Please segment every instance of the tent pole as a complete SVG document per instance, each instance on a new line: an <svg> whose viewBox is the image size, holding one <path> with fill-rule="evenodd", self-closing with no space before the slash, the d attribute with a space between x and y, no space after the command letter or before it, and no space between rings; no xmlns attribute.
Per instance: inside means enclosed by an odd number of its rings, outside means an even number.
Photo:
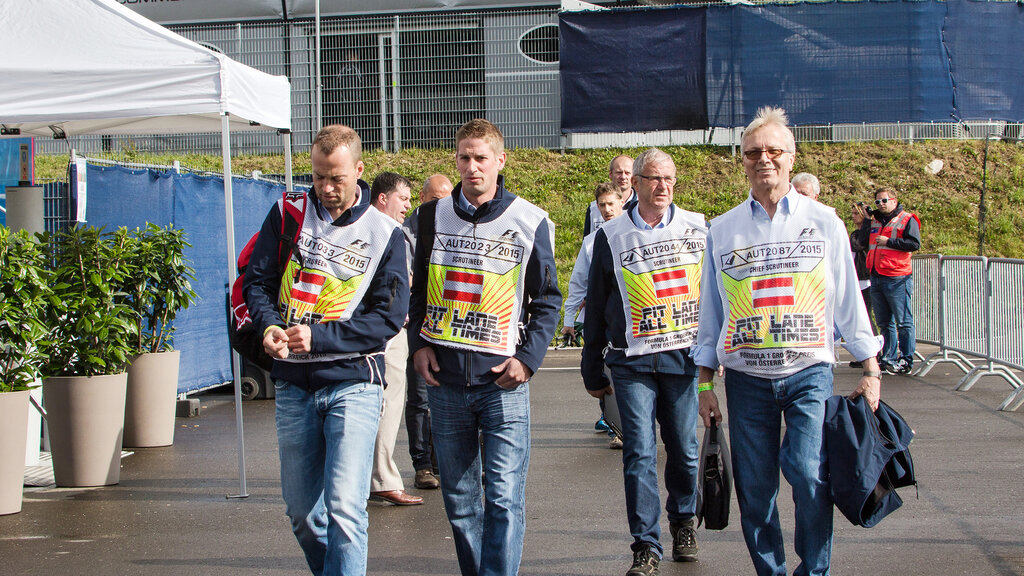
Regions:
<svg viewBox="0 0 1024 576"><path fill-rule="evenodd" d="M292 153L290 130L282 130L281 133L285 157L285 182L286 190L293 190L293 176Z"/></svg>
<svg viewBox="0 0 1024 576"><path fill-rule="evenodd" d="M222 144L225 210L229 291L231 286L237 278L233 218L232 180L229 116L226 112L221 114L222 122ZM230 498L248 498L246 484L244 446L244 432L240 374L241 358L232 348L232 367L234 388L239 477L240 486L238 494L226 496Z"/></svg>

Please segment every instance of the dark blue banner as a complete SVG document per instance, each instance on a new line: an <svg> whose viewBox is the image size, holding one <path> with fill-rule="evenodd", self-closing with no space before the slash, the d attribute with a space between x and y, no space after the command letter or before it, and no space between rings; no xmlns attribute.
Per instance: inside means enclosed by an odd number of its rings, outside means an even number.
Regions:
<svg viewBox="0 0 1024 576"><path fill-rule="evenodd" d="M614 132L682 129L702 129L708 127L705 81L705 10L701 8L672 8L563 13L559 14L561 98L561 128L563 132Z"/></svg>
<svg viewBox="0 0 1024 576"><path fill-rule="evenodd" d="M953 86L956 118L963 120L984 120L993 119L1019 122L1024 120L1024 60L1021 56L1021 50L1024 45L1024 6L1018 3L1002 2L980 2L961 0L950 0L944 33L944 41L948 49Z"/></svg>
<svg viewBox="0 0 1024 576"><path fill-rule="evenodd" d="M950 121L953 117L953 91L946 52L942 44L942 28L946 10L946 2L838 2L840 3L720 7L708 9L709 116L712 126L740 126L748 123L760 106L773 105L786 109L793 124L813 124L912 121Z"/></svg>

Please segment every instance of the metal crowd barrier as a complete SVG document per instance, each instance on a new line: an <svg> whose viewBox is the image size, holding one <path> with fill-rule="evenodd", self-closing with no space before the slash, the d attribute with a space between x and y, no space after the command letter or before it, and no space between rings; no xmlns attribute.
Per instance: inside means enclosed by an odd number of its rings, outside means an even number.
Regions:
<svg viewBox="0 0 1024 576"><path fill-rule="evenodd" d="M992 259L977 257L922 255L913 258L914 292L911 301L918 341L939 345L940 350L925 358L917 376L925 376L936 365L943 362L953 363L965 373L955 390L967 391L984 376L1002 377L1013 389L998 409L1014 411L1024 403L1024 384L1013 370L1024 371L1024 260Z"/></svg>

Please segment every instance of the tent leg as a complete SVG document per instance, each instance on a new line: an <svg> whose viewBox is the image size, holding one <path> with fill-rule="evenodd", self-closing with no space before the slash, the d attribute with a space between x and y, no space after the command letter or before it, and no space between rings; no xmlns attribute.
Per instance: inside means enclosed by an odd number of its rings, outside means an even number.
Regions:
<svg viewBox="0 0 1024 576"><path fill-rule="evenodd" d="M237 278L233 220L232 179L229 117L227 113L222 113L222 144L224 187L228 271L229 289ZM243 411L240 379L241 359L237 353L232 350L232 368L234 389L239 477L239 492L235 495L228 495L227 498L248 498L245 469Z"/></svg>
<svg viewBox="0 0 1024 576"><path fill-rule="evenodd" d="M286 190L293 190L293 176L292 153L290 131L282 131L281 134L285 157L285 182Z"/></svg>

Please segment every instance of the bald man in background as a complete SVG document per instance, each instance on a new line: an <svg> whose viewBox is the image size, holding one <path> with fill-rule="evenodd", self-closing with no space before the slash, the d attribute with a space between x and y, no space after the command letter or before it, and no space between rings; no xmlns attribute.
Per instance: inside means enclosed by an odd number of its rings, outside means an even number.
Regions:
<svg viewBox="0 0 1024 576"><path fill-rule="evenodd" d="M410 359L407 365L407 376L408 382L405 417L409 441L410 455L416 472L414 486L419 489L437 489L439 485L433 462L432 444L426 383L424 379L415 372ZM451 181L444 174L434 174L425 179L420 195L421 206L425 203L450 196L453 189ZM415 241L418 226L419 206L406 217L403 226Z"/></svg>

